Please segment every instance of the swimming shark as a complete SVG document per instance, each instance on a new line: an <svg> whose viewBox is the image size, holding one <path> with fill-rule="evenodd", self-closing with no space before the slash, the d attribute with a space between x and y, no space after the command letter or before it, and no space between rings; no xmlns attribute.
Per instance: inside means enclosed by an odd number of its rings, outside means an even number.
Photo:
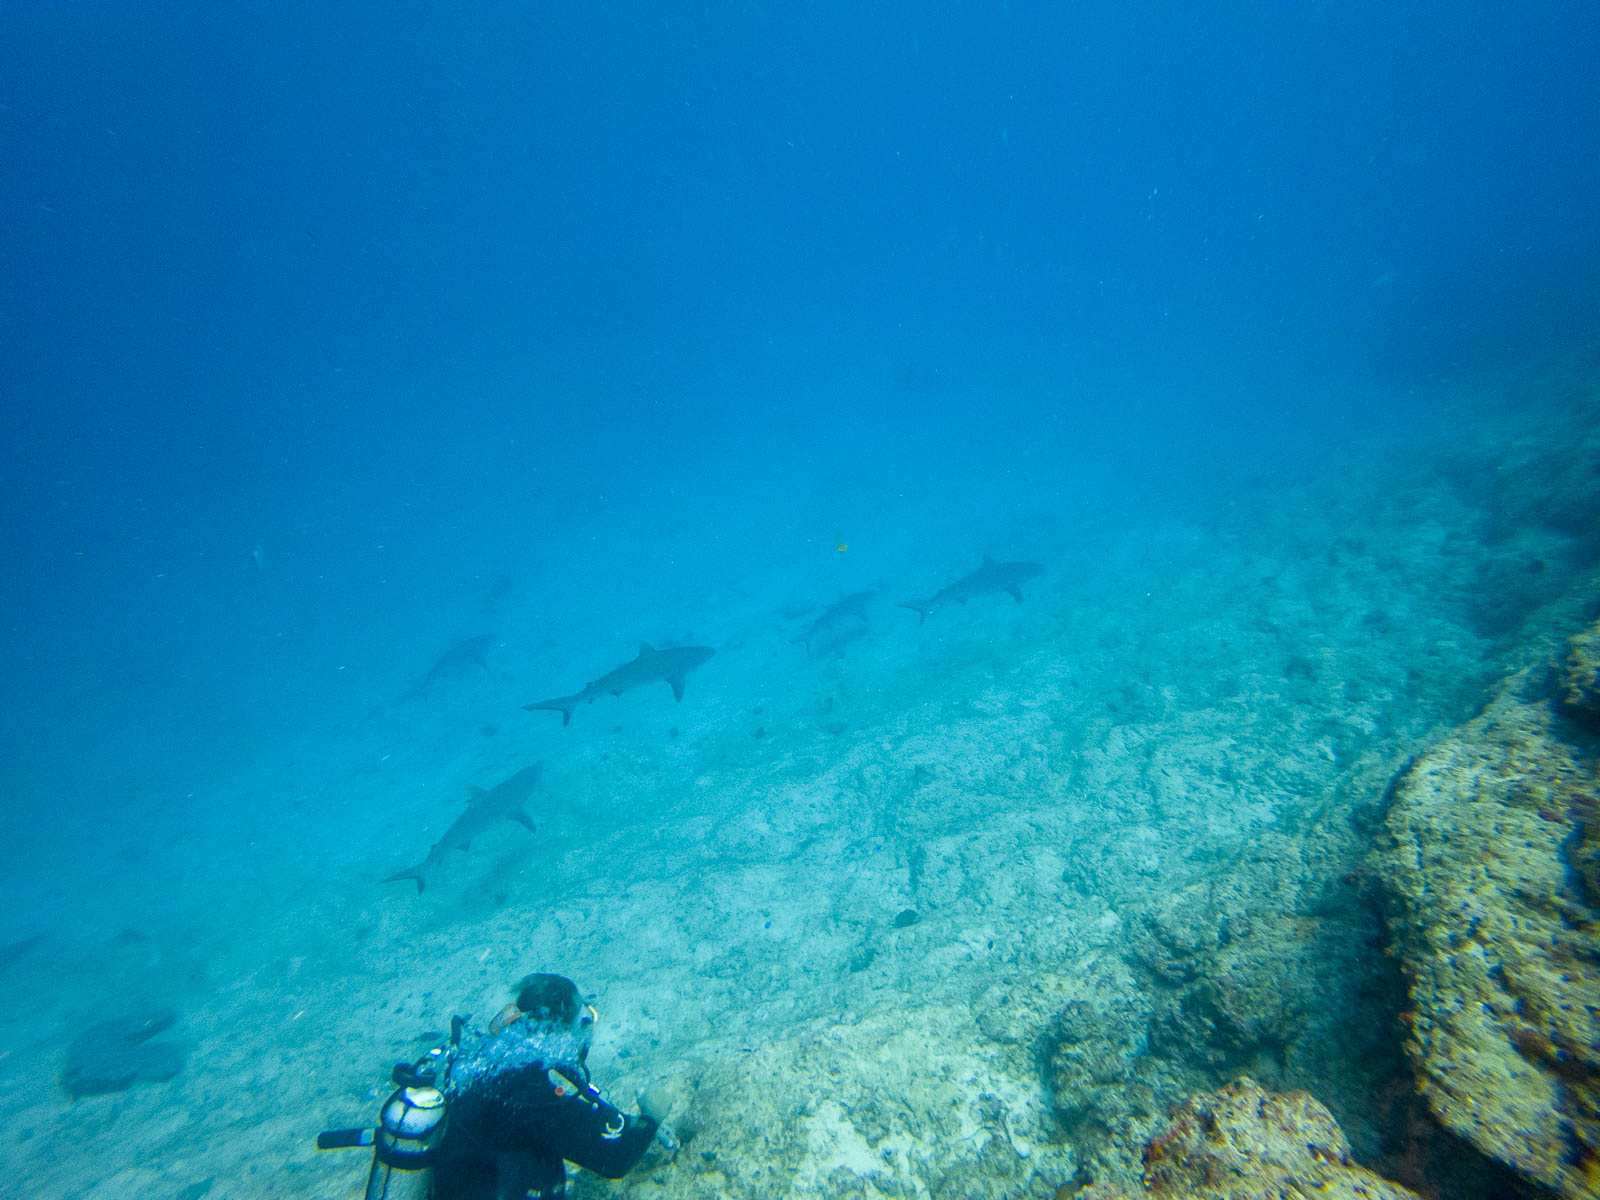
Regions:
<svg viewBox="0 0 1600 1200"><path fill-rule="evenodd" d="M715 652L711 647L685 646L657 650L648 643L641 643L635 658L587 684L578 694L525 704L524 710L559 710L562 714L564 727L570 723L573 710L585 701L591 703L603 694L619 695L630 689L655 682L666 682L671 686L675 699L681 701L686 673L707 661Z"/></svg>
<svg viewBox="0 0 1600 1200"><path fill-rule="evenodd" d="M1043 565L1029 562L997 562L986 554L981 567L940 590L926 600L918 602L902 602L898 606L918 612L920 625L930 615L951 602L963 604L976 597L1004 592L1020 604L1023 600L1021 585L1044 571Z"/></svg>
<svg viewBox="0 0 1600 1200"><path fill-rule="evenodd" d="M804 643L809 651L813 639L833 632L844 627L853 621L868 622L866 607L877 594L873 589L845 596L826 607L801 634L791 639L791 643Z"/></svg>
<svg viewBox="0 0 1600 1200"><path fill-rule="evenodd" d="M0 945L0 973L5 970L43 940L43 934L35 934L18 939Z"/></svg>
<svg viewBox="0 0 1600 1200"><path fill-rule="evenodd" d="M442 653L429 669L419 685L406 694L404 699L427 698L433 685L441 679L457 674L470 665L487 670L486 651L495 635L486 634L458 640Z"/></svg>
<svg viewBox="0 0 1600 1200"><path fill-rule="evenodd" d="M536 764L521 770L490 789L471 788L468 807L446 830L421 863L386 878L383 882L415 879L418 895L424 891L429 873L443 863L452 850L468 851L474 839L503 820L515 821L533 832L536 826L524 807L528 797L540 778L542 765Z"/></svg>

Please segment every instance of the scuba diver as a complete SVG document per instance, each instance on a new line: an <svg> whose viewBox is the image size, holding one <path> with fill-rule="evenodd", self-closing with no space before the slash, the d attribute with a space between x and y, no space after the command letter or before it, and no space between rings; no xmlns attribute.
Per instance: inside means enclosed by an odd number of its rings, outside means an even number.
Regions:
<svg viewBox="0 0 1600 1200"><path fill-rule="evenodd" d="M517 983L516 1001L502 1010L484 1031L468 1028L465 1018L453 1018L450 1040L413 1063L398 1064L391 1073L397 1089L384 1104L377 1129L327 1131L316 1140L319 1150L369 1145L374 1149L365 1200L555 1200L565 1195L567 1161L614 1180L627 1173L650 1146L666 1113L631 1116L613 1106L592 1086L586 1064L597 1016L570 979L554 974L532 974Z"/></svg>

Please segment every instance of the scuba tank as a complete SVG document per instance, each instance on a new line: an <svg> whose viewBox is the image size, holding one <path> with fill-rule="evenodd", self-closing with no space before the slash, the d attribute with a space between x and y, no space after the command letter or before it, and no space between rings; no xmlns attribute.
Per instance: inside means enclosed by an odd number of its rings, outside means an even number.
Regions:
<svg viewBox="0 0 1600 1200"><path fill-rule="evenodd" d="M424 1200L431 1190L431 1166L447 1125L448 1111L444 1094L434 1086L402 1086L384 1103L375 1137L374 1153L365 1193L365 1200Z"/></svg>
<svg viewBox="0 0 1600 1200"><path fill-rule="evenodd" d="M317 1137L316 1146L323 1150L373 1146L373 1156L364 1195L366 1200L428 1200L432 1186L432 1170L448 1125L448 1105L446 1095L435 1085L442 1062L447 1065L448 1051L438 1047L413 1064L397 1063L391 1075L398 1088L384 1102L377 1127L326 1131Z"/></svg>

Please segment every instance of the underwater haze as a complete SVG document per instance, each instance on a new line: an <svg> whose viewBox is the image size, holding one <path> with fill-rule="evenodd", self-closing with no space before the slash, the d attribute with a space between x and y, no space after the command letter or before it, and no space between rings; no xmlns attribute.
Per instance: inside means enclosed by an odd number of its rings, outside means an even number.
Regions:
<svg viewBox="0 0 1600 1200"><path fill-rule="evenodd" d="M1326 1104L1359 1164L1424 1196L1593 1195L1600 1182L1596 1039L1518 1026L1558 1004L1486 999L1521 1066L1493 1078L1550 1078L1515 1116L1461 1108L1441 1086L1418 955L1442 917L1415 913L1391 863L1416 764L1529 680L1553 679L1600 603L1600 7L1577 0L1504 5L1156 3L46 3L0 6L0 689L0 800L9 837L0 922L0 1198L357 1197L363 1156L312 1148L323 1127L373 1122L393 1064L424 1052L459 1013L486 1022L527 972L569 974L601 1011L593 1079L625 1109L651 1085L674 1096L671 1133L622 1181L577 1173L572 1196L1144 1196L1149 1149L1179 1105L1243 1077ZM1594 727L1577 683L1560 739L1577 798L1543 806L1570 929L1597 929ZM1525 1127L1552 1132L1548 1159L1503 1148Z"/></svg>

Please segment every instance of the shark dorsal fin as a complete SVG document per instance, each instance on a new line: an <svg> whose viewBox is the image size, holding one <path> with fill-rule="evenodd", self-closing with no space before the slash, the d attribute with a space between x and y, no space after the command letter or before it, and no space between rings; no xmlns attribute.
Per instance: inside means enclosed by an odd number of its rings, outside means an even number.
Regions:
<svg viewBox="0 0 1600 1200"><path fill-rule="evenodd" d="M995 565L995 561L991 555L985 553L982 566L987 567L991 567Z"/></svg>
<svg viewBox="0 0 1600 1200"><path fill-rule="evenodd" d="M647 656L654 655L656 652L655 648L648 642L641 642L639 646L639 657L643 658Z"/></svg>
<svg viewBox="0 0 1600 1200"><path fill-rule="evenodd" d="M473 786L469 787L469 804L474 804L482 802L489 798L489 794L485 789Z"/></svg>

